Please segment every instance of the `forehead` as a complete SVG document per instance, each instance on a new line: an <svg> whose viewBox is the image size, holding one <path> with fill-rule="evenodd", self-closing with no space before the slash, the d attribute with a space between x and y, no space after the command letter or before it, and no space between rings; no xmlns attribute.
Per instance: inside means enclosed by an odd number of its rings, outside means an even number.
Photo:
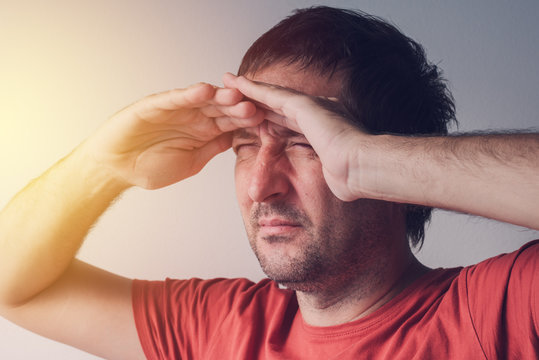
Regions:
<svg viewBox="0 0 539 360"><path fill-rule="evenodd" d="M313 96L333 97L338 98L340 94L341 86L341 82L338 76L329 77L325 77L307 69L302 69L298 66L294 65L285 65L277 64L258 71L254 74L246 74L245 76L249 79L285 87Z"/></svg>

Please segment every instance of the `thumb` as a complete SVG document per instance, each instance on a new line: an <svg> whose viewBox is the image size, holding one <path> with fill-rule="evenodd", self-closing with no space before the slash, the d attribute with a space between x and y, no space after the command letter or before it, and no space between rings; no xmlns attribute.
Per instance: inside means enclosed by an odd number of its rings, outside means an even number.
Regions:
<svg viewBox="0 0 539 360"><path fill-rule="evenodd" d="M232 144L232 132L227 132L210 141L206 144L197 150L197 165L195 170L197 174L213 157L214 157L230 148Z"/></svg>

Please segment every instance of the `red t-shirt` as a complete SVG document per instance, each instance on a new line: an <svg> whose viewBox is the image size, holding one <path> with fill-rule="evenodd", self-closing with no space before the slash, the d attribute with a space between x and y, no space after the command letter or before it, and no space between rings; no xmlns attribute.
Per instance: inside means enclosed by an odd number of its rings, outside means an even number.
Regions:
<svg viewBox="0 0 539 360"><path fill-rule="evenodd" d="M271 280L262 280L257 284L245 279L238 279L142 281L136 280L133 286L133 304L135 320L143 349L148 359L393 359L539 359L539 240L526 245L516 252L499 256L466 268L438 269L429 272L372 314L350 323L327 327L312 327L302 320L294 292L280 289Z"/></svg>

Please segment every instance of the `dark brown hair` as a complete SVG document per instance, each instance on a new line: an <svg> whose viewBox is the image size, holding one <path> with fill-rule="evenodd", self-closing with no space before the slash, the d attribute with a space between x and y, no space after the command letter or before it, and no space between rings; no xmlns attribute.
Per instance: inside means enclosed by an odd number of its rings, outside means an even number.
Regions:
<svg viewBox="0 0 539 360"><path fill-rule="evenodd" d="M253 74L277 63L299 66L326 77L336 75L342 82L339 99L352 119L363 128L374 134L389 133L409 135L446 135L448 125L452 122L456 123L454 101L437 66L428 62L422 46L406 36L394 26L379 18L362 12L321 6L297 10L254 42L243 58L238 74ZM432 208L414 205L406 205L406 225L407 237L413 246L421 246L424 239L425 224L430 220Z"/></svg>

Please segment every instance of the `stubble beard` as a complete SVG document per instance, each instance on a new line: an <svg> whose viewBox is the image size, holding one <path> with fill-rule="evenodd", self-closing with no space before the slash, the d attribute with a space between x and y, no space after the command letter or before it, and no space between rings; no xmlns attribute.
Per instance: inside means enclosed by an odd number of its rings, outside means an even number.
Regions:
<svg viewBox="0 0 539 360"><path fill-rule="evenodd" d="M330 274L335 272L335 259L328 259L327 249L322 246L324 241L331 241L329 227L323 224L316 228L308 216L301 211L285 203L277 203L275 204L258 204L251 213L247 230L250 243L264 273L271 279L291 290L306 292L315 292L324 289L327 285L327 279ZM258 221L261 216L277 216L301 225L301 239L273 235L260 237L259 233L260 227ZM283 242L300 242L301 248L295 257L285 254L273 253L269 254L259 250L258 242L276 243ZM288 246L283 243L283 247Z"/></svg>

